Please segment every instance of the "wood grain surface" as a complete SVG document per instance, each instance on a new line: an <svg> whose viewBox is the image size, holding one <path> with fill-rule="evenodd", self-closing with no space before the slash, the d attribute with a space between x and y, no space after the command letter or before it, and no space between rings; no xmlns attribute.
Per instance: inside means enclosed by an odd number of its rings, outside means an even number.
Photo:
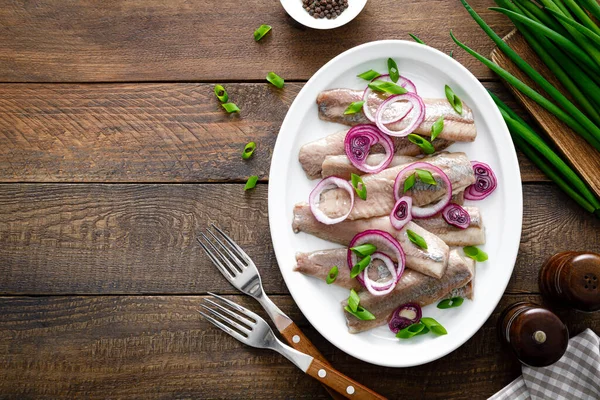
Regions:
<svg viewBox="0 0 600 400"><path fill-rule="evenodd" d="M17 1L3 0L0 5L0 82L213 81L264 80L267 73L272 70L288 80L306 80L332 57L359 44L382 39L410 39L407 33L415 33L430 45L447 53L456 48L448 35L451 28L460 39L469 39L471 45L489 54L493 46L458 1L438 0L403 0L401 5L395 0L371 0L354 21L338 29L327 31L309 29L299 25L287 15L277 0L268 1L250 0L244 2L204 0L139 0L98 2L90 0L65 1L53 0ZM500 34L507 34L511 28L510 21L486 9L494 3L490 0L472 0L472 4ZM486 68L463 52L456 53L457 59L473 71L478 78L489 78L493 75ZM259 42L253 41L253 31L262 24L272 25L272 31Z"/></svg>
<svg viewBox="0 0 600 400"><path fill-rule="evenodd" d="M267 178L272 152L280 127L288 108L304 83L288 83L282 91L266 83L232 83L226 85L230 97L242 110L240 115L229 115L221 107L213 93L213 84L7 84L0 85L0 182L212 182L225 181L244 182L249 175L258 175L264 182ZM547 179L525 157L520 156L523 181L538 181ZM517 105L500 82L487 82L486 87L498 94L511 105ZM242 150L250 140L259 145L252 159L245 161L241 159Z"/></svg>
<svg viewBox="0 0 600 400"><path fill-rule="evenodd" d="M559 151L565 156L567 161L572 165L595 193L600 198L600 152L593 147L582 137L537 103L509 85L510 89L543 129ZM564 93L568 93L532 49L523 36L515 30L505 38L506 43L510 45L519 55L552 83L557 88ZM540 93L544 93L540 86L538 85L524 73L503 53L496 48L491 56L494 61L512 74Z"/></svg>

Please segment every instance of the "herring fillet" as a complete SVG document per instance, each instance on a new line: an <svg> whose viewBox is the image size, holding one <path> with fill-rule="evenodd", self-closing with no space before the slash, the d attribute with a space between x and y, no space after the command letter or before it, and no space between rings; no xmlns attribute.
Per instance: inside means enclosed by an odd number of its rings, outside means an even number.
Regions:
<svg viewBox="0 0 600 400"><path fill-rule="evenodd" d="M457 113L446 99L435 99L423 98L426 116L424 121L413 133L429 137L431 136L431 129L436 120L444 116L444 128L438 138L451 141L470 142L475 140L477 132L472 111L467 105L463 103L463 111L461 115ZM365 123L371 123L362 112L348 115L343 114L345 110L350 103L362 100L364 91L340 88L327 90L320 93L317 98L317 102L320 119L352 126ZM407 127L411 119L404 119L398 122L386 125L391 129L398 131ZM385 100L380 94L373 92L367 101L376 106ZM393 105L399 109L403 107L403 103L397 103Z"/></svg>
<svg viewBox="0 0 600 400"><path fill-rule="evenodd" d="M440 278L444 275L448 262L449 247L444 241L410 221L402 230L393 232L393 236L398 240L406 256L406 267L436 278ZM356 234L371 229L386 231L390 223L389 218L381 219L346 221L333 225L322 224L315 219L306 203L299 203L294 208L293 230L297 233L301 231L329 241L347 246ZM422 249L414 244L409 240L406 232L408 228L424 238L429 246L427 250Z"/></svg>
<svg viewBox="0 0 600 400"><path fill-rule="evenodd" d="M326 228L329 226L319 223L312 213L307 203L299 203L295 205L292 227L295 232L303 231L333 242L347 245L354 236L366 229L378 229L395 236L400 232L391 225L389 216L374 217L369 219L350 221L346 220L334 225L329 225L334 229ZM472 246L485 244L485 232L478 207L466 207L465 208L471 218L471 225L466 229L460 229L447 223L441 214L425 219L412 219L414 224L435 235L449 246Z"/></svg>
<svg viewBox="0 0 600 400"><path fill-rule="evenodd" d="M359 294L360 300L360 305L372 313L376 319L369 321L362 321L345 311L348 329L350 333L358 333L387 323L390 316L397 307L410 302L418 303L422 307L435 302L444 298L455 289L464 286L473 279L473 272L469 262L459 254L457 250L453 250L450 254L450 260L447 270L442 279L436 279L410 270L406 270L399 282L391 293L385 296L376 296L364 291ZM342 301L342 308L347 305L347 301Z"/></svg>
<svg viewBox="0 0 600 400"><path fill-rule="evenodd" d="M381 216L390 214L395 203L394 192L394 186L395 180L400 171L410 164L386 169L376 174L366 175L362 177L368 193L366 201L356 201L348 217L351 220ZM476 181L472 166L465 153L459 152L451 153L443 152L425 158L421 160L439 168L447 175L452 185L453 194L457 194ZM412 197L414 205L423 206L440 200L447 191L439 176L433 175L438 185L431 185L418 180L406 194ZM327 215L332 215L345 207L338 200L346 198L340 194L345 189L334 189L322 193L318 207Z"/></svg>
<svg viewBox="0 0 600 400"><path fill-rule="evenodd" d="M335 155L326 157L322 164L321 173L322 178L326 178L330 176L335 176L343 179L350 180L353 173L359 175L364 175L364 173L354 166L346 155ZM403 156L395 155L388 167L389 168L418 161L418 158L410 156ZM372 154L367 157L367 165L376 165L383 161L384 158L384 154Z"/></svg>
<svg viewBox="0 0 600 400"><path fill-rule="evenodd" d="M344 130L306 144L302 146L299 152L299 161L309 179L317 179L321 177L321 171L322 165L327 156L345 155L344 141L348 130ZM417 156L422 153L419 147L412 143L406 138L392 138L395 150L395 155L400 156ZM437 138L431 143L437 151L444 150L453 143L444 139Z"/></svg>

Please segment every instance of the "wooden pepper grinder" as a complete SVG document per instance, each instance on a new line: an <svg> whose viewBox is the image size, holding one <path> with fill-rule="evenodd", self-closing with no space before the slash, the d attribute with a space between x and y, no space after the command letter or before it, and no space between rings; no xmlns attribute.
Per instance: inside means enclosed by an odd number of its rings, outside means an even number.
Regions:
<svg viewBox="0 0 600 400"><path fill-rule="evenodd" d="M600 254L579 252L563 252L550 257L542 267L539 278L539 284L542 294L558 306L564 306L571 307L584 312L592 312L600 310Z"/></svg>
<svg viewBox="0 0 600 400"><path fill-rule="evenodd" d="M567 349L569 337L567 328L559 318L549 310L533 303L525 302L518 302L507 308L500 318L498 327L501 338L510 346L517 357L522 363L534 367L543 367L553 364L561 358Z"/></svg>

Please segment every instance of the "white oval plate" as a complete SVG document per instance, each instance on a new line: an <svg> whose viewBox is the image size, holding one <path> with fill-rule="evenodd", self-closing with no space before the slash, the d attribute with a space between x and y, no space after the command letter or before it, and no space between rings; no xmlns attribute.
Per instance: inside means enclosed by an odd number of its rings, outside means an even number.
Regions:
<svg viewBox="0 0 600 400"><path fill-rule="evenodd" d="M443 53L427 46L405 41L376 41L353 48L332 59L311 78L300 92L290 108L280 130L273 154L269 178L268 199L270 227L274 248L282 275L295 301L310 323L329 341L343 351L366 362L389 367L405 367L423 364L440 358L458 348L477 332L491 314L501 298L511 276L519 247L522 219L522 192L519 168L514 147L505 124L493 101L479 81L463 66ZM485 200L476 202L481 210L486 228L487 244L481 247L489 254L489 261L477 265L474 301L465 301L460 308L439 311L434 304L423 308L423 315L435 318L449 331L447 335L437 337L431 334L400 341L384 326L358 334L348 334L340 302L348 297L348 291L293 271L295 253L322 250L339 246L304 233L294 234L291 228L294 204L306 200L317 181L310 181L305 175L298 161L299 148L304 144L340 130L344 126L319 120L315 100L319 92L325 89L343 87L361 89L367 84L355 75L371 69L381 72L387 71L387 57L395 58L401 74L415 82L421 96L444 98L444 85L449 84L463 101L473 109L478 135L475 143L455 143L449 150L466 152L470 159L486 162L493 168L498 179L498 189Z"/></svg>

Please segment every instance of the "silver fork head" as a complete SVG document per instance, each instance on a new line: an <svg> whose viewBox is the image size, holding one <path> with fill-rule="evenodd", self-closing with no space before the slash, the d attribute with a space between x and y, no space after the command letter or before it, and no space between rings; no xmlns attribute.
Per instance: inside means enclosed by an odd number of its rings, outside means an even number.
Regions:
<svg viewBox="0 0 600 400"><path fill-rule="evenodd" d="M208 236L202 232L197 240L200 244L215 266L232 285L244 293L254 297L262 297L263 291L261 279L255 264L239 245L214 224L210 224L213 229L207 229Z"/></svg>

